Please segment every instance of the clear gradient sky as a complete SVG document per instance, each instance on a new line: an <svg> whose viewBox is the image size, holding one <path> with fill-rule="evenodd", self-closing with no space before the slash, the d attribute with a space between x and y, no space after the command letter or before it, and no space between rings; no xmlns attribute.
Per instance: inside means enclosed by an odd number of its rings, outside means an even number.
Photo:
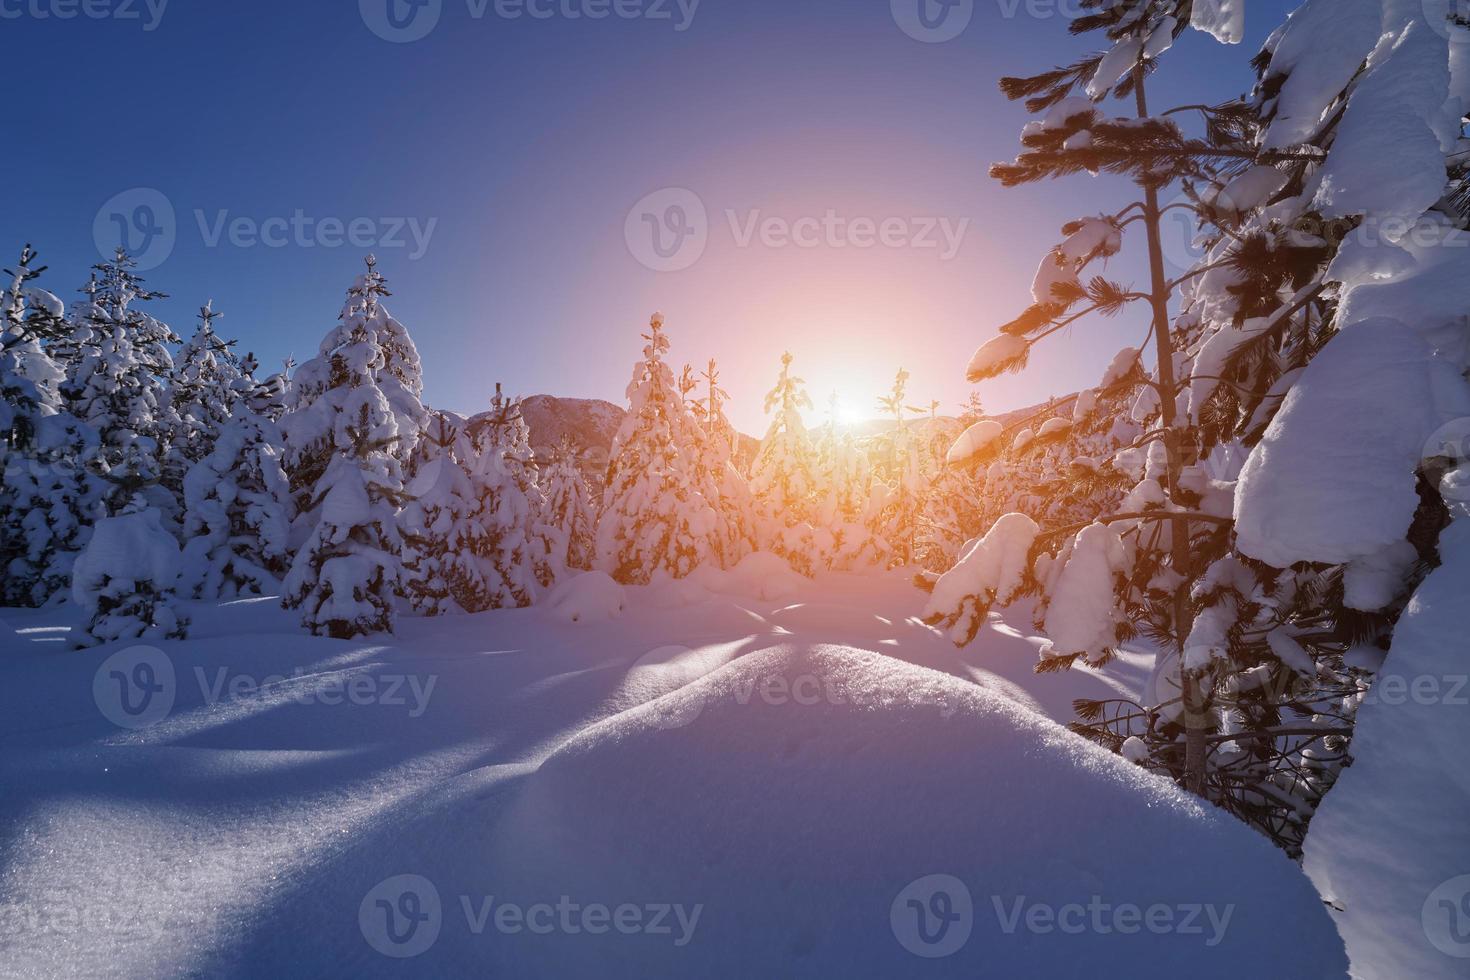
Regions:
<svg viewBox="0 0 1470 980"><path fill-rule="evenodd" d="M665 312L677 362L719 358L737 425L762 430L761 400L790 348L820 408L836 389L850 414L867 414L900 365L912 372L910 403L941 399L951 411L970 393L962 374L971 352L1027 303L1032 274L1065 220L1126 204L1127 186L1104 177L1005 190L985 176L989 163L1014 156L1025 110L999 97L996 78L1064 63L1097 43L1070 37L1053 0L977 0L964 32L940 44L917 41L902 29L904 0L704 0L610 0L413 0L398 0L390 22L387 0L170 0L95 0L0 0L5 98L0 260L32 241L51 270L41 283L70 302L121 213L135 247L146 244L149 284L172 294L156 309L186 337L204 299L226 314L219 328L268 364L314 354L367 250L375 251L395 293L390 309L410 330L423 356L428 403L465 412L482 409L497 380L514 392L621 399L650 312ZM1082 327L1039 352L1026 373L981 386L987 407L1003 411L1095 383L1108 356L1143 336L1137 315ZM1192 31L1170 55L1153 88L1158 104L1222 100L1249 88L1248 59L1288 9L1288 0L1254 0L1244 45L1230 49ZM780 226L742 241L752 222L777 217L811 248L783 241ZM889 240L936 245L855 246L887 221ZM668 260L653 250L644 212L662 222ZM1141 264L1125 255L1113 268L1126 281L1142 280ZM371 249L349 243L331 221L351 224Z"/></svg>

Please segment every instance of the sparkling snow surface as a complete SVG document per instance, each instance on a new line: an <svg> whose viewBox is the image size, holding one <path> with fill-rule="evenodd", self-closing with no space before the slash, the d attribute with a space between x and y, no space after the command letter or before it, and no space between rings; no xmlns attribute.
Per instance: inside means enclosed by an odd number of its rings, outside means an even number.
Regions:
<svg viewBox="0 0 1470 980"><path fill-rule="evenodd" d="M304 637L273 599L187 605L195 637L131 655L124 644L68 651L74 612L5 610L8 682L0 693L0 972L6 976L615 976L1343 976L1343 943L1306 876L1247 828L1063 730L1073 699L1136 691L1150 663L1131 655L1104 673L1034 676L1038 648L1024 614L995 618L964 651L915 621L926 599L900 575L839 575L777 599L754 599L759 576L629 589L621 618L569 624L548 607L431 620L402 618L399 635L347 642Z"/></svg>

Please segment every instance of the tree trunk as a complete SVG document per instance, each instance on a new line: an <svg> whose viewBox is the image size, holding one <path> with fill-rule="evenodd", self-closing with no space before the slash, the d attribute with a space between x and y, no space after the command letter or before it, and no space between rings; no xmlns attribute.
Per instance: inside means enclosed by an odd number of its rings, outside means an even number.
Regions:
<svg viewBox="0 0 1470 980"><path fill-rule="evenodd" d="M1151 296L1162 426L1167 457L1167 490L1170 501L1174 501L1183 464L1176 413L1179 389L1174 370L1169 308L1170 290L1165 272L1161 241L1161 216L1157 189L1149 184L1141 187L1144 193L1144 224L1147 232L1151 286ZM1206 739L1208 728L1198 680L1184 669L1183 649L1193 624L1188 599L1189 583L1185 574L1190 558L1188 523L1174 520L1170 525L1174 569L1182 577L1173 597L1173 616L1176 648L1179 653L1186 734L1185 787L1192 792L1202 796L1205 789ZM1141 61L1134 69L1136 109L1140 119L1148 116L1144 70Z"/></svg>

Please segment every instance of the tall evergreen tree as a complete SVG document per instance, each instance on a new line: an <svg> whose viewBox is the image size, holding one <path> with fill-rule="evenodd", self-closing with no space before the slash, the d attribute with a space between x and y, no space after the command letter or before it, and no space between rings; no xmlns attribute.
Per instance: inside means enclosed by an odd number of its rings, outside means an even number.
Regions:
<svg viewBox="0 0 1470 980"><path fill-rule="evenodd" d="M690 415L670 366L664 360L670 348L662 314L653 315L642 357L634 366L627 392L630 408L613 442L598 528L596 568L627 584L647 584L656 573L680 579L710 559L719 525L714 508L700 490L695 477L697 447L689 444Z"/></svg>
<svg viewBox="0 0 1470 980"><path fill-rule="evenodd" d="M45 270L34 267L36 252L26 245L16 270L6 270L12 281L3 298L0 327L0 469L0 567L5 571L0 603L16 605L40 605L64 593L70 582L72 561L85 542L93 522L101 516L102 488L87 467L99 448L96 433L67 412L61 389L66 367L52 356L50 345L67 333L64 307L55 296L30 284Z"/></svg>
<svg viewBox="0 0 1470 980"><path fill-rule="evenodd" d="M766 396L765 411L773 417L753 466L750 483L761 523L757 540L762 548L775 551L810 567L811 527L812 508L816 491L814 450L800 411L813 407L802 379L791 374L793 356L788 352L783 355L781 372L776 384Z"/></svg>
<svg viewBox="0 0 1470 980"><path fill-rule="evenodd" d="M401 467L416 442L425 414L416 394L421 390L416 353L406 331L380 302L389 292L370 255L366 271L350 288L337 326L326 336L318 356L300 367L294 382L294 408L283 420L287 468L299 515L292 540L301 542L285 583L285 607L302 610L303 624L314 634L343 638L392 630L394 598L400 587L402 542L396 515L405 498Z"/></svg>
<svg viewBox="0 0 1470 980"><path fill-rule="evenodd" d="M506 397L498 384L490 411L470 422L468 435L471 447L468 469L475 502L468 520L467 545L474 559L473 575L457 586L464 593L460 603L471 611L532 605L541 590L553 582L553 535L546 522L546 506L520 401Z"/></svg>
<svg viewBox="0 0 1470 980"><path fill-rule="evenodd" d="M546 523L554 534L554 563L561 569L574 571L589 570L595 557L597 518L596 506L579 461L580 450L568 437L560 444L544 472Z"/></svg>
<svg viewBox="0 0 1470 980"><path fill-rule="evenodd" d="M417 445L413 463L414 474L408 488L409 499L399 519L406 540L405 591L416 613L431 616L469 611L479 601L466 586L480 580L474 569L470 521L479 504L464 462L470 455L466 420L443 412L433 411L428 426Z"/></svg>

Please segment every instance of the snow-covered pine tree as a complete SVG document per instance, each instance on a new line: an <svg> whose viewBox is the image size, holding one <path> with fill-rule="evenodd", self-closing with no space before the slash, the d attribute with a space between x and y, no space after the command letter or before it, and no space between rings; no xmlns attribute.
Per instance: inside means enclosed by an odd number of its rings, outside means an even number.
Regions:
<svg viewBox="0 0 1470 980"><path fill-rule="evenodd" d="M103 449L97 472L108 488L106 501L109 514L157 506L170 526L176 525L180 510L179 498L162 485L162 461L180 429L167 382L174 364L169 347L180 342L170 327L134 306L166 297L147 289L135 271L136 262L120 247L113 260L94 266L94 276L84 290L87 299L75 308L71 335L59 345L67 360L68 376L62 387L70 413L97 430Z"/></svg>
<svg viewBox="0 0 1470 980"><path fill-rule="evenodd" d="M1035 77L1003 79L1002 91L1045 117L1027 125L1018 159L991 170L1007 186L1087 171L1129 175L1141 197L1119 211L1070 223L1062 230L1066 238L1044 259L1033 286L1034 304L978 351L968 372L973 382L1023 367L1033 345L1094 313L1115 315L1140 302L1148 309L1155 364L1153 375L1131 374L1140 392L1131 415L1146 428L1131 448L1145 450L1146 467L1119 509L1091 516L1077 525L1043 528L1021 513L1003 517L938 585L929 612L963 643L974 635L991 603L1008 601L1030 587L1043 595L1044 623L1052 642L1041 669L1106 663L1120 644L1145 631L1169 654L1192 650L1196 608L1193 588L1230 544L1229 498L1214 493L1199 456L1197 438L1179 408L1189 378L1183 352L1189 326L1170 323L1170 300L1205 270L1171 281L1164 272L1161 192L1178 180L1212 182L1230 166L1296 167L1312 153L1254 146L1246 135L1251 112L1242 106L1195 108L1205 119L1203 136L1188 136L1171 113L1153 114L1146 95L1146 76L1195 14L1204 19L1213 11L1181 0L1127 0L1107 5L1088 2L1096 12L1073 21L1073 32L1104 31L1111 50ZM1167 726L1180 740L1171 750L1169 771L1196 793L1206 793L1210 739L1217 733L1209 707L1211 657L1191 654ZM1097 276L1083 283L1086 266L1120 251L1125 231L1136 224L1145 232L1150 279L1148 291L1137 292ZM1109 118L1102 109L1109 94L1131 101L1133 119ZM1234 35L1232 23L1196 22L1219 35Z"/></svg>
<svg viewBox="0 0 1470 980"><path fill-rule="evenodd" d="M498 383L490 411L470 421L468 431L470 450L468 469L474 502L462 537L473 559L471 574L452 583L457 601L469 611L524 607L535 602L541 589L551 584L556 572L552 561L554 535L547 523L546 505L520 401L506 397Z"/></svg>
<svg viewBox="0 0 1470 980"><path fill-rule="evenodd" d="M40 606L69 588L72 561L99 515L101 488L85 467L98 450L96 433L66 412L61 389L66 369L53 358L48 345L67 332L63 303L50 293L30 284L46 269L34 267L36 252L26 245L16 270L5 270L11 278L0 312L0 491L0 569L4 570L0 604Z"/></svg>
<svg viewBox="0 0 1470 980"><path fill-rule="evenodd" d="M878 518L872 507L872 466L867 454L850 429L840 424L838 417L838 396L833 393L828 418L815 445L817 502L813 511L814 537L817 567L831 570L851 570L879 565L887 560L887 545L873 530Z"/></svg>
<svg viewBox="0 0 1470 980"><path fill-rule="evenodd" d="M968 441L962 444L958 453L952 451L954 440L945 437L945 430L937 427L935 437L943 440L943 448L936 450L935 469L926 488L920 514L917 539L919 564L929 571L941 571L953 566L963 545L979 536L989 525L984 521L982 492L985 482L985 471ZM985 420L984 411L978 393L972 393L960 412L957 427L962 435Z"/></svg>
<svg viewBox="0 0 1470 980"><path fill-rule="evenodd" d="M402 542L395 515L405 499L401 464L413 450L426 414L416 395L422 390L417 354L407 333L380 302L389 292L370 255L366 271L349 290L339 322L322 343L320 355L300 367L293 388L294 409L283 419L287 465L298 514L291 538L301 543L285 582L284 606L302 610L303 623L313 634L344 638L392 630L394 598L400 587Z"/></svg>
<svg viewBox="0 0 1470 980"><path fill-rule="evenodd" d="M695 386L700 394L696 398L694 389L685 394L695 425L692 438L696 445L695 480L701 491L714 508L718 523L715 539L715 559L725 568L732 568L753 550L757 523L754 499L747 481L734 464L735 450L739 436L723 410L730 396L719 384L717 361L711 359Z"/></svg>
<svg viewBox="0 0 1470 980"><path fill-rule="evenodd" d="M279 593L280 581L290 565L289 539L293 502L282 461L284 440L276 424L253 413L244 399L235 403L232 414L210 438L213 450L190 468L183 481L185 512L183 527L184 546L179 591L197 599L231 598L241 595L271 595Z"/></svg>
<svg viewBox="0 0 1470 980"><path fill-rule="evenodd" d="M169 377L173 409L178 421L178 428L164 465L166 482L182 486L183 473L213 451L215 439L234 414L236 407L256 392L257 386L252 376L253 360L243 361L234 353L235 342L223 339L214 330L214 322L221 317L210 302L200 309L197 331L181 348Z"/></svg>
<svg viewBox="0 0 1470 980"><path fill-rule="evenodd" d="M162 523L162 515L156 508L150 508L98 521L89 540L75 562L71 589L74 602L90 617L74 643L81 647L134 639L155 640L184 638L190 622L178 612L173 591L179 574L180 560L178 543Z"/></svg>
<svg viewBox="0 0 1470 980"><path fill-rule="evenodd" d="M465 582L479 580L474 572L469 521L480 505L463 462L471 455L466 433L468 420L440 411L431 411L429 425L418 442L413 461L414 475L408 487L409 499L399 517L405 540L405 591L414 610L421 615L433 616L468 611L458 591Z"/></svg>
<svg viewBox="0 0 1470 980"><path fill-rule="evenodd" d="M670 348L662 314L652 316L642 359L635 363L627 392L630 408L613 442L597 536L597 568L626 584L646 584L658 573L681 579L710 559L719 525L714 508L700 490L694 475L697 447L687 442L691 429L688 410L671 369L664 360Z"/></svg>
<svg viewBox="0 0 1470 980"><path fill-rule="evenodd" d="M1259 58L1257 145L1313 151L1260 213L1243 213L1230 230L1253 246L1234 263L1245 288L1199 290L1197 371L1218 380L1190 392L1206 436L1224 445L1234 436L1249 449L1235 494L1235 553L1213 568L1202 622L1232 641L1214 669L1224 675L1218 709L1228 728L1260 734L1225 744L1217 769L1234 784L1233 805L1289 844L1305 839L1305 868L1336 904L1355 974L1431 976L1447 962L1423 943L1421 901L1443 880L1445 856L1470 846L1463 831L1441 834L1443 851L1401 832L1401 827L1426 827L1470 801L1441 747L1464 743L1464 711L1447 707L1443 688L1427 698L1375 697L1374 685L1432 681L1463 670L1462 617L1448 594L1464 587L1470 471L1470 289L1463 129L1470 82L1463 69L1465 27L1449 3L1312 2L1298 8ZM1283 303L1257 306L1283 240L1300 236L1317 248ZM1231 188L1252 178L1247 170L1220 192L1225 206L1238 211ZM1211 254L1230 256L1234 249L1222 240Z"/></svg>
<svg viewBox="0 0 1470 980"><path fill-rule="evenodd" d="M780 377L765 399L765 410L772 420L752 467L750 482L759 521L757 543L762 549L779 553L800 570L808 571L814 566L812 512L817 487L815 480L815 453L800 410L813 407L802 378L791 375L793 356L788 352L783 355Z"/></svg>
<svg viewBox="0 0 1470 980"><path fill-rule="evenodd" d="M560 569L577 571L591 569L595 556L597 520L596 505L580 464L581 450L569 437L565 437L552 456L549 466L544 470L546 523L555 534L553 562Z"/></svg>
<svg viewBox="0 0 1470 980"><path fill-rule="evenodd" d="M891 549L891 560L898 565L912 565L920 524L920 514L927 489L925 446L907 424L906 390L910 374L901 368L889 394L878 398L880 410L893 417L893 428L877 439L875 477L886 486L883 506L878 516L878 532Z"/></svg>

